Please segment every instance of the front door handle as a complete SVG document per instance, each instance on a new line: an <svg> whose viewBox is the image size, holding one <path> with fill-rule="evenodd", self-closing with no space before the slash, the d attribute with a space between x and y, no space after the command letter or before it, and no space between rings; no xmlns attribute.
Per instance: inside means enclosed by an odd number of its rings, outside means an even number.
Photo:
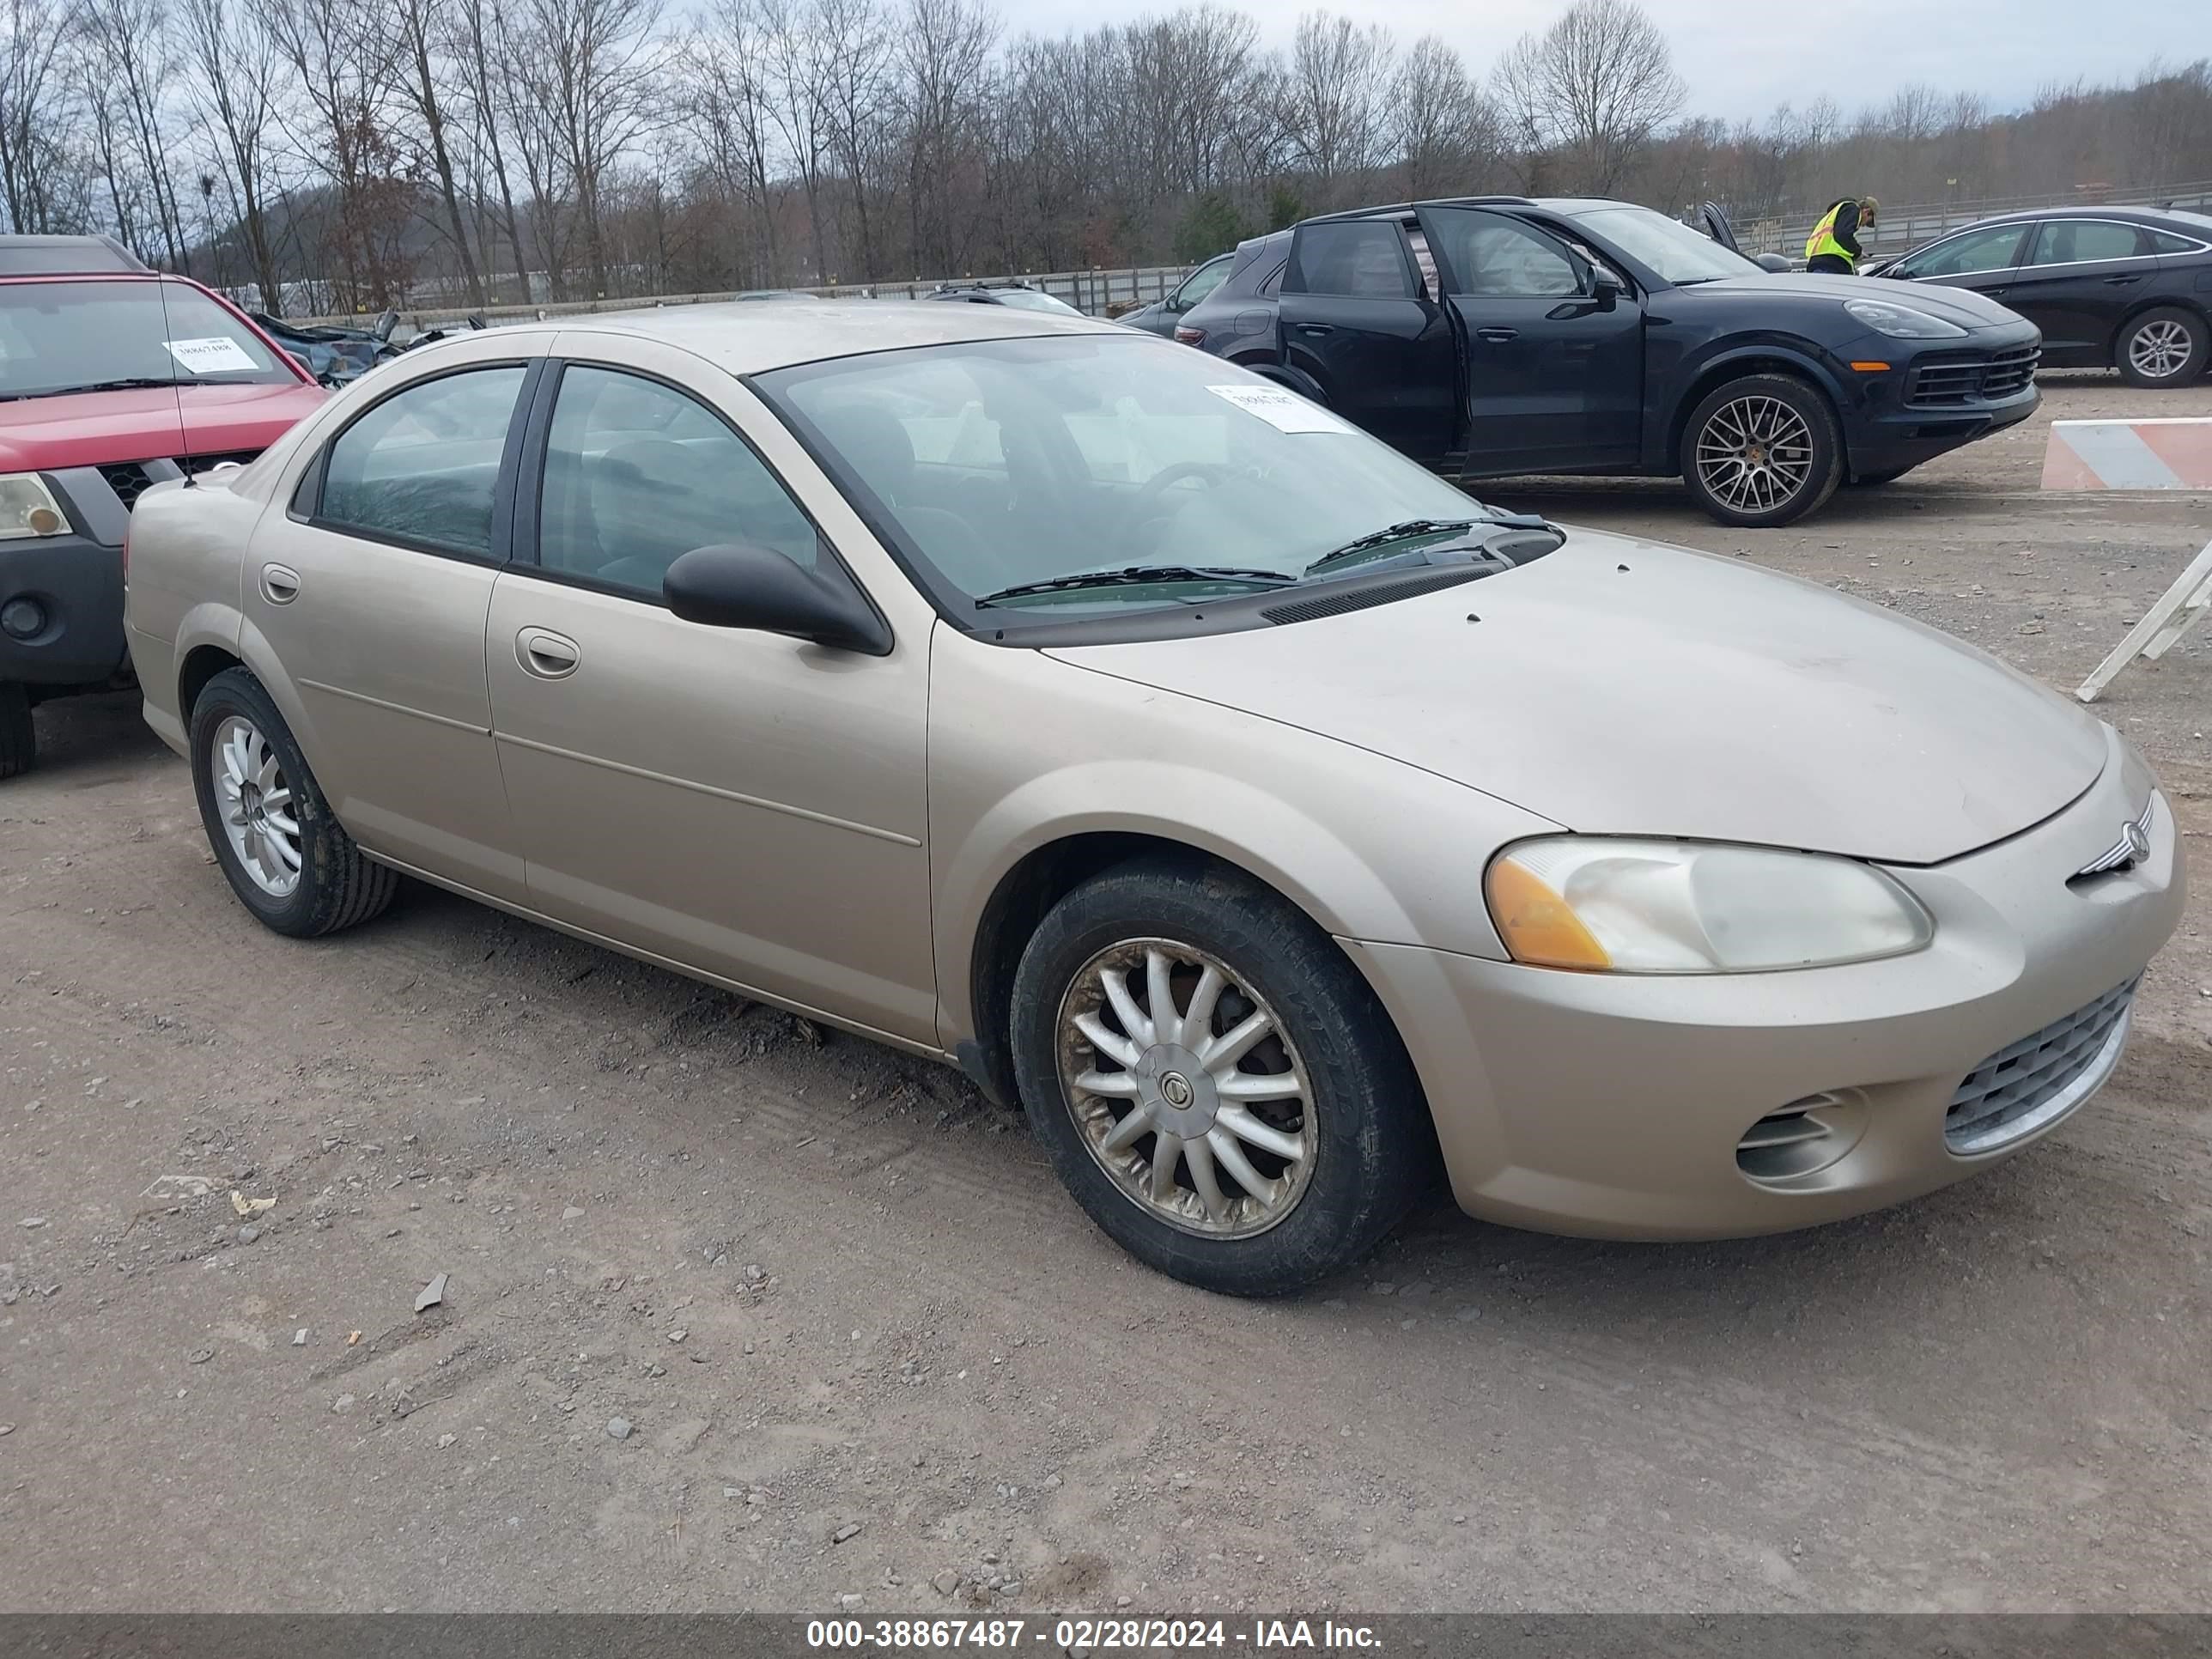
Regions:
<svg viewBox="0 0 2212 1659"><path fill-rule="evenodd" d="M530 627L520 629L517 636L517 660L526 672L543 679L560 679L573 674L580 665L580 650L573 640L543 629Z"/></svg>
<svg viewBox="0 0 2212 1659"><path fill-rule="evenodd" d="M1318 337L1327 335L1334 331L1333 325L1309 323L1302 323L1295 325L1298 332L1309 336Z"/></svg>
<svg viewBox="0 0 2212 1659"><path fill-rule="evenodd" d="M1483 341L1497 343L1510 342L1518 337L1518 330L1510 327L1492 325L1476 329L1477 337Z"/></svg>
<svg viewBox="0 0 2212 1659"><path fill-rule="evenodd" d="M272 605L289 605L299 596L301 580L296 572L281 564L271 562L262 567L260 585L263 595Z"/></svg>

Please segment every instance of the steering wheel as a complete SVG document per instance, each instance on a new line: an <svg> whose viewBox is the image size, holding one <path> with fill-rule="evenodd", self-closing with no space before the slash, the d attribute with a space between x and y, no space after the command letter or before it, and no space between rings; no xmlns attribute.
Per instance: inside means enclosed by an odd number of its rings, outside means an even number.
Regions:
<svg viewBox="0 0 2212 1659"><path fill-rule="evenodd" d="M1170 465L1150 477L1130 502L1123 522L1122 540L1131 542L1139 528L1153 519L1163 515L1161 499L1169 489L1190 479L1202 479L1212 488L1237 475L1237 468L1221 464L1186 461Z"/></svg>

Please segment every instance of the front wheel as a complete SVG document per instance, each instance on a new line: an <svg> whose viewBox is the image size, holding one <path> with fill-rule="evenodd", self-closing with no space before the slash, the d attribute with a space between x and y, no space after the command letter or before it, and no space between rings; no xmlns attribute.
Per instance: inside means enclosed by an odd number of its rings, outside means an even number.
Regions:
<svg viewBox="0 0 2212 1659"><path fill-rule="evenodd" d="M2136 317L2123 327L2116 345L2116 366L2128 383L2141 387L2162 388L2191 384L2203 374L2212 353L2212 331L2203 318L2181 307L2160 307Z"/></svg>
<svg viewBox="0 0 2212 1659"><path fill-rule="evenodd" d="M387 908L398 889L398 874L368 860L336 818L274 702L249 671L235 667L216 675L201 692L191 713L191 760L198 801L210 847L237 896L265 927L294 938L316 937L368 921Z"/></svg>
<svg viewBox="0 0 2212 1659"><path fill-rule="evenodd" d="M1217 1292L1257 1297L1296 1291L1356 1261L1406 1212L1434 1158L1433 1133L1413 1067L1376 999L1334 942L1279 895L1240 874L1194 860L1139 860L1105 872L1069 894L1047 915L1024 950L1013 988L1011 1034L1022 1101L1062 1181L1095 1222L1133 1256L1176 1278Z"/></svg>
<svg viewBox="0 0 2212 1659"><path fill-rule="evenodd" d="M1856 487L1880 487L1893 482L1913 469L1909 465L1876 471L1855 474L1849 478L1850 484Z"/></svg>
<svg viewBox="0 0 2212 1659"><path fill-rule="evenodd" d="M1725 383L1708 394L1691 413L1682 439L1682 473L1691 493L1710 516L1723 524L1738 527L1775 527L1792 523L1823 505L1840 483L1844 471L1842 440L1835 416L1820 393L1803 381L1777 374L1755 374Z"/></svg>
<svg viewBox="0 0 2212 1659"><path fill-rule="evenodd" d="M0 681L0 780L9 779L31 769L35 759L36 742L27 687L19 683Z"/></svg>

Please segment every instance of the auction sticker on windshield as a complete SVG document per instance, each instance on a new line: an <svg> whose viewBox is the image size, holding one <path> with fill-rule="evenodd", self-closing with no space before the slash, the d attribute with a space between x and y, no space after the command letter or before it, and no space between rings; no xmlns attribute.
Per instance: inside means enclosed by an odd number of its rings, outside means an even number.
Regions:
<svg viewBox="0 0 2212 1659"><path fill-rule="evenodd" d="M1326 410L1287 389L1266 386L1237 385L1213 385L1206 390L1286 433L1346 433L1354 429Z"/></svg>
<svg viewBox="0 0 2212 1659"><path fill-rule="evenodd" d="M164 342L167 349L179 364L198 374L238 370L253 371L261 367L234 340L224 336Z"/></svg>

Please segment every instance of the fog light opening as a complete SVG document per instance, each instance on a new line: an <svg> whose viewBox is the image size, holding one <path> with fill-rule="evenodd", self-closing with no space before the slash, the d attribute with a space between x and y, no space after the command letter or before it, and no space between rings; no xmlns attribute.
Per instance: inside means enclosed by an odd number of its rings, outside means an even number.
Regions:
<svg viewBox="0 0 2212 1659"><path fill-rule="evenodd" d="M1832 1167L1847 1155L1861 1139L1868 1118L1867 1097L1858 1090L1835 1090L1808 1096L1759 1118L1742 1135L1736 1148L1737 1167L1749 1179L1762 1185L1792 1185Z"/></svg>
<svg viewBox="0 0 2212 1659"><path fill-rule="evenodd" d="M37 600L27 597L18 597L0 606L0 631L16 640L29 641L44 632L47 625L47 614L44 606Z"/></svg>

